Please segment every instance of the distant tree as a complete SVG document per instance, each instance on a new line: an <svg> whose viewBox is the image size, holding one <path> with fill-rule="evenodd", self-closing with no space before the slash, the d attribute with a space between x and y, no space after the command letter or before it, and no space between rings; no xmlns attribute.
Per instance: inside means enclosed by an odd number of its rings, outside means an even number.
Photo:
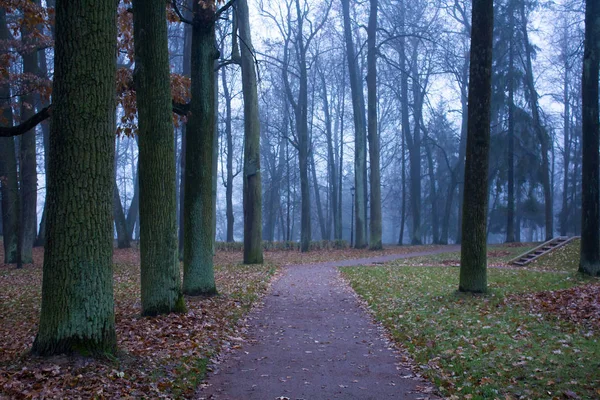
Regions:
<svg viewBox="0 0 600 400"><path fill-rule="evenodd" d="M472 31L471 38L468 123L462 223L462 241L459 291L467 292L487 292L487 219L490 128L493 26L493 0L474 0L472 10Z"/></svg>
<svg viewBox="0 0 600 400"><path fill-rule="evenodd" d="M22 262L27 264L33 262L33 246L37 233L37 171L36 148L36 129L34 127L19 138L19 167L21 211L20 228L21 252ZM25 75L35 76L39 74L38 63L38 55L35 36L31 24L23 23L20 30L22 46L21 50L23 73ZM36 112L35 92L29 91L20 98L20 115L21 121L25 121L32 117ZM37 11L35 8L23 7L23 20L32 20ZM34 4L39 7L39 0L35 0Z"/></svg>
<svg viewBox="0 0 600 400"><path fill-rule="evenodd" d="M583 128L582 195L582 212L581 251L579 267L579 271L587 275L600 276L600 221L599 188L600 184L599 167L599 137L600 133L599 112L599 96L600 46L600 2L593 0L587 0L585 16L585 36L582 84Z"/></svg>
<svg viewBox="0 0 600 400"><path fill-rule="evenodd" d="M342 0L342 6L344 26L344 34L351 90L354 119L355 137L355 160L354 164L355 182L355 235L354 248L363 248L367 246L366 217L366 129L364 98L362 80L359 74L352 33L350 14L350 4L349 0Z"/></svg>
<svg viewBox="0 0 600 400"><path fill-rule="evenodd" d="M114 180L114 145L116 100L115 96L117 17L117 3L113 0L98 0L91 8L88 2L76 0L56 0L56 35L53 95L54 106L50 137L50 155L47 195L49 200L47 212L47 235L49 239L45 251L42 288L42 300L38 332L31 351L35 354L46 355L75 352L96 354L113 352L117 349L114 322L112 258L113 245L112 199Z"/></svg>
<svg viewBox="0 0 600 400"><path fill-rule="evenodd" d="M370 165L370 190L371 196L370 207L370 244L369 246L371 250L378 250L382 248L382 223L381 206L380 149L377 114L377 52L378 52L376 40L377 32L377 24L378 0L370 0L370 9L368 29L368 65L367 80L368 102L367 106L368 110L368 134Z"/></svg>
<svg viewBox="0 0 600 400"><path fill-rule="evenodd" d="M183 310L184 306L180 286L180 274L178 258L175 153L175 149L170 80L166 6L164 0L133 0L135 59L134 83L136 88L139 134L140 235L142 315L154 315Z"/></svg>
<svg viewBox="0 0 600 400"><path fill-rule="evenodd" d="M245 132L244 147L244 183L243 187L244 193L243 199L244 211L244 264L259 264L263 262L262 243L262 197L260 155L260 128L258 104L257 81L254 54L254 49L252 45L248 5L246 0L238 0L236 10L241 46L241 62L244 105L244 128Z"/></svg>

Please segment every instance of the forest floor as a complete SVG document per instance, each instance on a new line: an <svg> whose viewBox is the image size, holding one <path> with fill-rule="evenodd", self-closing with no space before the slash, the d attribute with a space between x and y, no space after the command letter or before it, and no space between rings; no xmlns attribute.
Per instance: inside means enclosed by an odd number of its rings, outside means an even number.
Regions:
<svg viewBox="0 0 600 400"><path fill-rule="evenodd" d="M457 293L459 268L455 252L428 257L400 260L384 265L342 268L342 274L372 311L376 318L391 334L394 341L401 344L415 361L419 373L433 382L444 397L451 399L587 399L600 398L600 376L597 369L600 356L600 280L580 276L577 272L579 242L574 242L543 257L526 267L507 266L505 261L513 257L513 251L506 246L490 247L490 267L488 276L489 294L476 296ZM514 256L522 251L514 250Z"/></svg>
<svg viewBox="0 0 600 400"><path fill-rule="evenodd" d="M154 318L141 318L139 253L137 249L116 249L114 255L114 284L117 337L120 351L117 357L98 360L81 357L56 357L44 359L30 356L28 352L35 337L40 311L43 249L34 248L34 262L19 270L12 265L0 264L0 398L92 398L151 397L187 398L194 395L195 389L210 368L210 360L224 350L240 347L244 340L240 334L245 329L243 317L266 292L281 265L386 256L411 252L435 250L438 246L393 247L378 251L348 249L315 251L308 253L300 253L296 251L265 251L265 266L243 266L241 251L219 251L215 257L215 271L219 296L208 298L186 298L188 312ZM0 241L0 261L5 257Z"/></svg>
<svg viewBox="0 0 600 400"><path fill-rule="evenodd" d="M43 250L35 249L35 262L19 270L7 265L0 266L0 398L106 398L139 397L188 398L199 395L195 391L208 372L224 368L220 354L234 355L256 344L250 341L254 320L243 318L268 294L265 301L280 300L281 296L272 296L278 284L286 279L282 266L346 260L335 265L363 264L367 266L343 268L343 276L370 306L374 314L403 350L393 355L402 370L416 364L416 369L404 375L409 381L420 376L432 380L444 396L459 398L535 398L538 393L551 398L600 398L598 376L593 374L600 358L598 316L599 282L595 280L582 280L574 272L574 243L522 270L507 269L506 261L533 245L490 246L489 252L491 269L490 278L491 295L474 298L453 294L457 283L459 252L454 248L435 246L391 247L379 252L352 249L315 251L307 254L291 251L265 252L265 266L241 266L242 252L217 252L215 272L220 295L212 298L187 298L188 313L151 318L140 318L139 289L139 251L132 249L115 251L114 262L116 323L120 352L116 358L97 360L81 357L57 357L42 359L27 354L36 333L40 302ZM363 331L378 350L388 349L380 332L366 322ZM422 397L430 396L433 386L418 383L409 390ZM414 252L434 252L438 254L402 260L388 261ZM336 384L339 390L349 390L356 382ZM355 313L352 299L346 305L348 314ZM345 286L334 278L333 292ZM334 268L327 275L325 281L337 275ZM315 343L309 351L320 352L320 345ZM570 362L581 367L566 369ZM486 352L485 363L478 352Z"/></svg>

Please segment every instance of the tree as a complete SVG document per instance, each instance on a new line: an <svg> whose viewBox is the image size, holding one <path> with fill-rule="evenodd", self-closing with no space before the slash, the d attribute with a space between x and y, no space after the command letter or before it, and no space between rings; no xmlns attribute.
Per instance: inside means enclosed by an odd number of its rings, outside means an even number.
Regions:
<svg viewBox="0 0 600 400"><path fill-rule="evenodd" d="M467 144L462 222L462 241L459 291L467 292L487 292L487 220L490 129L493 25L493 0L474 0L472 10L472 25L470 63L469 100L467 136Z"/></svg>
<svg viewBox="0 0 600 400"><path fill-rule="evenodd" d="M599 192L600 179L599 172L599 137L600 133L599 114L599 94L598 90L600 65L600 4L593 0L586 0L584 53L582 83L582 103L583 111L582 115L583 133L582 190L582 210L581 249L579 271L587 275L600 276L600 225Z"/></svg>
<svg viewBox="0 0 600 400"><path fill-rule="evenodd" d="M112 200L114 180L114 145L116 100L115 96L117 16L117 2L110 0L97 0L91 8L88 2L77 0L56 0L56 35L53 95L54 108L50 137L50 158L48 174L47 243L44 260L41 309L39 327L31 352L41 355L77 352L84 353L113 353L116 349L116 337L114 323L112 260Z"/></svg>
<svg viewBox="0 0 600 400"><path fill-rule="evenodd" d="M212 295L217 293L214 274L213 259L214 224L213 171L214 148L216 132L215 103L215 61L220 56L215 47L216 36L215 31L215 23L228 6L218 10L214 1L195 1L193 5L193 20L189 21L179 13L175 0L173 4L181 20L192 25L191 72L191 100L189 121L186 128L184 222L184 264L183 293L190 295Z"/></svg>
<svg viewBox="0 0 600 400"><path fill-rule="evenodd" d="M244 208L244 264L259 264L263 263L262 242L262 203L260 157L260 131L256 74L254 59L254 50L252 45L250 27L248 5L246 0L238 0L236 8L241 46L241 62L244 105L244 126L245 130L244 151L244 198L243 202Z"/></svg>
<svg viewBox="0 0 600 400"><path fill-rule="evenodd" d="M32 249L37 233L37 177L36 146L36 131L35 126L19 138L19 158L20 198L21 202L20 211L20 234L22 263L33 263ZM38 54L34 36L28 23L22 23L21 28L21 39L23 48L21 52L23 69L23 74L38 75ZM21 96L20 116L22 121L29 120L35 113L35 94L31 92ZM23 18L31 20L33 11L25 7ZM39 0L33 3L39 5Z"/></svg>
<svg viewBox="0 0 600 400"><path fill-rule="evenodd" d="M376 44L377 26L377 12L378 0L370 0L370 10L368 30L368 71L367 76L368 106L368 133L370 164L370 184L371 200L370 205L371 209L370 230L370 244L369 246L371 250L378 250L382 248L382 226L381 203L380 150L377 116L377 48Z"/></svg>
<svg viewBox="0 0 600 400"><path fill-rule="evenodd" d="M4 258L4 262L8 264L16 263L20 260L18 248L19 237L19 208L20 204L19 199L19 192L15 146L15 142L13 137L0 137L0 186L2 201L2 215ZM6 24L6 11L2 8L0 11L0 39L8 41L11 35ZM1 104L3 124L10 126L13 124L13 119L12 110L9 104ZM10 99L10 89L8 85L2 85L0 88L0 99Z"/></svg>
<svg viewBox="0 0 600 400"><path fill-rule="evenodd" d="M140 236L142 315L154 315L184 310L180 286L180 275L178 258L175 153L170 80L166 9L164 0L133 0L135 63L134 79L137 101L139 134Z"/></svg>
<svg viewBox="0 0 600 400"><path fill-rule="evenodd" d="M366 179L366 131L364 99L362 84L359 74L352 35L350 16L350 7L349 0L342 0L342 5L344 25L344 32L347 55L348 67L351 87L355 132L355 198L355 224L356 228L355 237L355 248L363 248L367 246L366 223L366 189L365 185Z"/></svg>

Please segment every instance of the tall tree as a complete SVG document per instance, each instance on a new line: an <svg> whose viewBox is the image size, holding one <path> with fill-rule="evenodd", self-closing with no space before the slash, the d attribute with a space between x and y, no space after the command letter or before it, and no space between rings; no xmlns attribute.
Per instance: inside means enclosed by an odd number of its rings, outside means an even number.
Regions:
<svg viewBox="0 0 600 400"><path fill-rule="evenodd" d="M368 49L368 63L367 81L368 101L367 105L368 111L368 132L370 167L370 191L371 195L370 208L370 244L369 246L371 250L378 250L382 248L382 225L381 202L380 153L380 147L378 130L377 107L377 54L378 50L376 45L378 0L370 0L370 12L369 16L367 45Z"/></svg>
<svg viewBox="0 0 600 400"><path fill-rule="evenodd" d="M37 173L36 150L36 129L33 128L19 138L19 167L21 210L20 231L22 263L33 263L32 249L37 233ZM38 55L35 36L29 24L23 22L21 29L22 50L21 54L23 61L23 74L38 75ZM35 94L30 91L21 97L20 117L22 121L29 120L35 113ZM26 7L23 18L28 21L34 17L30 14L35 11Z"/></svg>
<svg viewBox="0 0 600 400"><path fill-rule="evenodd" d="M12 137L0 137L0 186L2 201L2 215L4 258L4 262L9 264L18 263L19 259L18 243L19 229L19 208L20 204L19 199L19 190L16 155L15 148L15 139ZM0 39L5 41L10 40L12 36L6 24L6 10L0 7ZM3 122L9 126L13 125L13 120L12 109L9 104L0 104ZM0 86L0 99L10 99L10 89L8 84Z"/></svg>
<svg viewBox="0 0 600 400"><path fill-rule="evenodd" d="M244 106L244 181L243 191L244 223L244 264L259 264L263 263L262 242L262 203L260 159L260 129L256 72L254 58L254 49L252 44L247 0L238 0L236 8L241 46L241 63Z"/></svg>
<svg viewBox="0 0 600 400"><path fill-rule="evenodd" d="M584 54L582 84L582 126L583 130L582 193L582 210L581 249L579 271L587 275L600 276L600 224L599 189L600 184L599 167L599 137L600 133L599 112L599 90L598 92L600 65L600 2L593 0L586 0Z"/></svg>
<svg viewBox="0 0 600 400"><path fill-rule="evenodd" d="M493 0L473 0L470 63L469 100L466 157L462 222L462 240L459 290L467 292L487 292L487 219L489 154L490 132L493 25Z"/></svg>
<svg viewBox="0 0 600 400"><path fill-rule="evenodd" d="M186 130L186 153L184 213L184 264L183 293L191 295L211 295L217 292L214 275L213 258L214 225L213 166L216 125L215 112L215 61L220 56L215 46L216 41L215 24L223 9L216 11L216 1L193 1L193 21L187 20L180 15L183 21L192 24L191 72L191 94L190 115Z"/></svg>
<svg viewBox="0 0 600 400"><path fill-rule="evenodd" d="M367 246L366 222L365 218L366 212L366 190L365 186L366 176L366 128L364 108L364 99L362 81L359 74L354 45L352 34L352 30L350 16L350 4L349 0L342 0L342 6L344 25L344 33L352 98L355 133L355 194L354 198L355 206L355 248L363 248Z"/></svg>
<svg viewBox="0 0 600 400"><path fill-rule="evenodd" d="M117 27L117 2L113 0L97 0L91 8L88 1L74 0L56 0L56 34L53 97L54 109L50 137L50 158L48 174L47 244L44 259L41 312L38 332L32 348L33 353L43 355L75 352L94 353L114 352L116 348L114 317L112 261L112 200L114 180L114 163L116 47Z"/></svg>
<svg viewBox="0 0 600 400"><path fill-rule="evenodd" d="M184 306L180 286L180 275L178 258L175 153L174 135L170 81L170 73L167 28L166 7L164 0L133 0L135 64L134 78L137 100L139 135L140 236L142 315L154 315L183 310Z"/></svg>

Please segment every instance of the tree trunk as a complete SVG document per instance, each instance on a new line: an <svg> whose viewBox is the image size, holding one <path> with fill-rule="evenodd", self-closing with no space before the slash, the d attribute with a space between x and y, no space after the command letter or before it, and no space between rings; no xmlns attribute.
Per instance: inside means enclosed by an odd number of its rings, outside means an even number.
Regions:
<svg viewBox="0 0 600 400"><path fill-rule="evenodd" d="M50 155L47 195L50 200L47 215L47 234L49 239L45 250L39 329L32 350L33 354L46 355L75 352L96 354L113 353L116 349L114 318L112 259L112 196L114 188L114 145L116 100L114 83L116 72L117 2L112 0L96 1L93 8L86 2L74 0L57 0L56 5L56 32L53 95L54 107L50 138Z"/></svg>
<svg viewBox="0 0 600 400"><path fill-rule="evenodd" d="M36 129L34 128L19 138L19 164L20 178L21 216L20 233L22 262L28 264L33 262L32 250L37 234L37 173L36 150ZM32 117L36 113L35 102L35 96L32 92L21 97L21 111L20 120L24 121ZM38 75L38 64L37 49L22 53L24 74ZM21 24L21 40L24 46L34 45L31 31L26 24Z"/></svg>
<svg viewBox="0 0 600 400"><path fill-rule="evenodd" d="M439 219L437 205L436 206L437 198L437 192L435 175L435 171L432 153L431 145L426 147L427 154L428 168L430 187L431 216L432 224L431 223L432 230L432 239L434 244L440 244L439 231Z"/></svg>
<svg viewBox="0 0 600 400"><path fill-rule="evenodd" d="M323 105L323 110L325 121L325 129L327 144L327 162L330 185L331 207L331 213L333 217L334 237L337 240L341 239L341 226L338 220L338 179L334 148L334 142L332 124L325 74L322 72L320 73Z"/></svg>
<svg viewBox="0 0 600 400"><path fill-rule="evenodd" d="M184 268L183 291L189 295L209 295L216 294L216 289L213 265L213 198L212 189L213 147L215 139L215 102L214 83L215 77L214 60L218 58L218 53L215 48L215 12L211 7L205 8L199 2L194 2L194 21L192 37L191 104L191 113L186 134L186 155L184 216Z"/></svg>
<svg viewBox="0 0 600 400"><path fill-rule="evenodd" d="M0 186L2 202L2 215L4 258L4 263L11 264L18 263L19 259L18 255L19 227L20 212L19 189L15 145L15 141L13 137L0 138ZM10 40L11 36L6 25L6 12L4 8L0 8L0 39L5 40ZM13 119L12 110L9 104L3 102L0 105L3 119L9 127L13 125ZM0 86L0 99L10 99L10 89L7 84Z"/></svg>
<svg viewBox="0 0 600 400"><path fill-rule="evenodd" d="M469 101L466 156L462 226L461 264L459 290L466 292L487 292L487 250L486 233L488 198L488 183L490 128L493 25L493 0L474 0L472 11L472 31L469 92Z"/></svg>
<svg viewBox="0 0 600 400"><path fill-rule="evenodd" d="M180 284L180 276L178 258L176 188L174 130L173 126L166 11L164 0L133 0L134 18L135 67L134 76L137 100L139 135L140 233L141 291L142 315L156 315L184 310Z"/></svg>
<svg viewBox="0 0 600 400"><path fill-rule="evenodd" d="M113 216L115 224L117 234L117 238L118 248L122 249L131 247L129 234L128 236L127 224L119 192L118 186L115 179L113 194Z"/></svg>
<svg viewBox="0 0 600 400"><path fill-rule="evenodd" d="M598 90L599 80L600 48L600 3L592 0L586 0L584 56L582 83L582 127L583 137L582 150L583 154L582 169L582 216L581 239L581 253L579 267L579 271L589 276L600 276L600 241L599 178L599 136L600 132L599 115L599 94Z"/></svg>
<svg viewBox="0 0 600 400"><path fill-rule="evenodd" d="M349 0L342 0L342 5L344 24L344 32L352 98L355 132L355 158L354 162L355 172L355 194L354 198L355 204L355 248L365 248L367 245L367 241L365 228L366 198L365 194L366 190L365 184L366 174L366 149L365 147L366 137L364 109L361 104L360 98L362 95L362 82L360 77L356 60L350 17Z"/></svg>
<svg viewBox="0 0 600 400"><path fill-rule="evenodd" d="M569 90L570 68L568 46L569 41L568 28L568 24L565 20L563 31L562 50L564 74L563 85L563 101L564 105L563 118L563 182L562 205L560 215L560 236L566 236L568 231L569 217L569 205L568 201L569 193L569 171L571 151L570 108L570 95Z"/></svg>
<svg viewBox="0 0 600 400"><path fill-rule="evenodd" d="M239 27L240 40L243 44L241 48L241 56L242 78L244 105L244 126L245 130L244 153L244 258L244 264L263 264L262 239L262 195L260 161L260 129L256 73L254 61L254 50L252 44L247 0L238 0L236 8Z"/></svg>
<svg viewBox="0 0 600 400"><path fill-rule="evenodd" d="M184 248L184 233L185 209L184 205L185 199L185 181L186 159L186 151L187 121L182 127L180 162L180 167L179 204L179 224L178 237L179 259L181 261L183 260ZM184 44L182 72L184 76L191 77L191 60L192 38L192 26L189 24L184 24ZM189 19L193 18L191 11L193 7L193 0L186 0L186 6L183 11L185 16Z"/></svg>
<svg viewBox="0 0 600 400"><path fill-rule="evenodd" d="M370 167L370 190L371 194L370 209L370 241L369 248L372 250L378 250L382 249L382 221L381 204L380 149L377 113L377 54L378 50L376 44L378 0L370 0L370 9L368 29L368 49L367 62L368 66L367 79L368 103L367 101L368 113L368 132Z"/></svg>
<svg viewBox="0 0 600 400"><path fill-rule="evenodd" d="M508 184L507 219L506 242L510 243L515 241L514 232L515 229L514 224L514 177L515 173L514 168L514 144L515 140L514 101L514 15L514 11L512 5L515 2L511 2L511 6L509 7L510 29L511 33L509 47L509 68L507 80L508 88L508 158Z"/></svg>
<svg viewBox="0 0 600 400"><path fill-rule="evenodd" d="M234 223L233 200L233 182L234 178L233 167L233 150L232 116L231 97L226 77L226 68L222 68L222 84L225 101L225 129L226 155L226 178L225 182L226 194L226 242L234 242Z"/></svg>

